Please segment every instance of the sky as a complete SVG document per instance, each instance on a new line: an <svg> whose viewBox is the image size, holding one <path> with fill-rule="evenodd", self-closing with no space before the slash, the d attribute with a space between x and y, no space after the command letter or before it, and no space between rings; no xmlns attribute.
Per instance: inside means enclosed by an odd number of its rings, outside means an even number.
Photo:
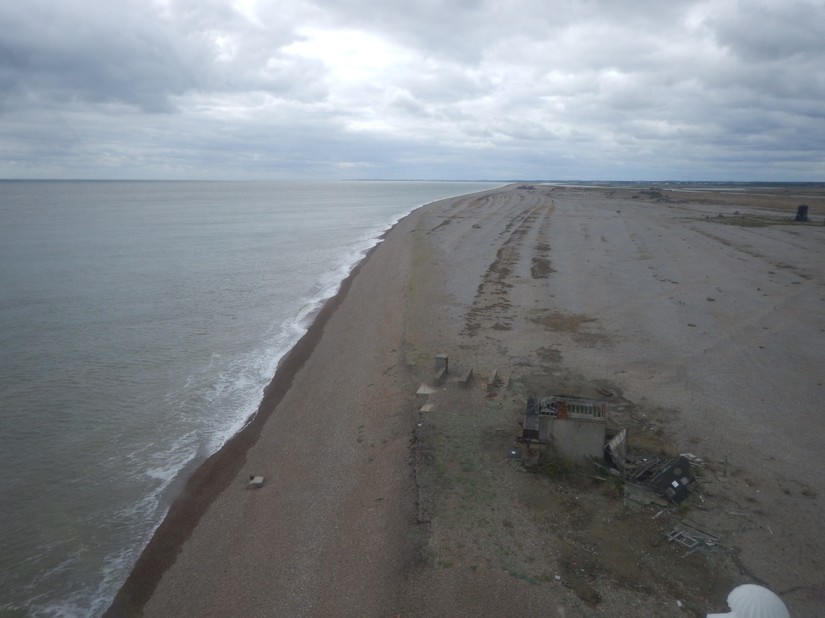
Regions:
<svg viewBox="0 0 825 618"><path fill-rule="evenodd" d="M27 0L0 2L0 178L201 179L499 179L825 181L825 0L116 0Z"/></svg>

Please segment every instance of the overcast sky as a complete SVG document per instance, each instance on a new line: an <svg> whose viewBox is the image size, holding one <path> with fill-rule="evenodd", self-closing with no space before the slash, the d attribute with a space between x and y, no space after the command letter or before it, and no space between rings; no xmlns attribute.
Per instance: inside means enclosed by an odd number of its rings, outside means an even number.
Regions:
<svg viewBox="0 0 825 618"><path fill-rule="evenodd" d="M25 0L0 2L0 178L344 178L712 180L825 180L825 0Z"/></svg>

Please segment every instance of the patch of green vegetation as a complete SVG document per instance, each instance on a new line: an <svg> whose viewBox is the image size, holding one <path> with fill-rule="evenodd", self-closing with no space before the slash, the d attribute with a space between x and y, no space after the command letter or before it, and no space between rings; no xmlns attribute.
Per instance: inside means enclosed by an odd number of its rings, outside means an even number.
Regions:
<svg viewBox="0 0 825 618"><path fill-rule="evenodd" d="M570 461L560 457L553 457L542 461L539 465L534 468L535 472L549 478L557 480L569 478L573 470L573 466Z"/></svg>
<svg viewBox="0 0 825 618"><path fill-rule="evenodd" d="M476 472L480 471L480 468L477 457L471 457L465 454L460 460L460 466L462 471L469 473Z"/></svg>
<svg viewBox="0 0 825 618"><path fill-rule="evenodd" d="M602 485L602 494L613 499L619 499L623 498L624 492L624 482L620 477L610 476Z"/></svg>
<svg viewBox="0 0 825 618"><path fill-rule="evenodd" d="M542 581L528 574L516 571L511 570L507 572L511 576L515 578L526 582L532 585L541 585Z"/></svg>
<svg viewBox="0 0 825 618"><path fill-rule="evenodd" d="M426 563L430 565L434 565L439 562L438 557L438 553L436 549L431 544L427 544L422 550L421 554L423 559Z"/></svg>

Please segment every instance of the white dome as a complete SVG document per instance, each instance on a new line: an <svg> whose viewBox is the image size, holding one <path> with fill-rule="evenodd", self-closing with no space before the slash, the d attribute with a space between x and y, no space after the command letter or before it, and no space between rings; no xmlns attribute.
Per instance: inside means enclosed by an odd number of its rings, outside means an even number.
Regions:
<svg viewBox="0 0 825 618"><path fill-rule="evenodd" d="M728 604L736 618L790 618L790 615L784 603L775 593L764 587L752 584L743 584L732 590L727 599Z"/></svg>

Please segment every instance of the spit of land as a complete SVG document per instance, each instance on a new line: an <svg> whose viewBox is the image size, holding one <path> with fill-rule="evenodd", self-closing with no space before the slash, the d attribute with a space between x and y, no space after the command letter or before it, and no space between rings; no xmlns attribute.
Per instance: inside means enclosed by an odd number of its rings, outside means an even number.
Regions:
<svg viewBox="0 0 825 618"><path fill-rule="evenodd" d="M278 370L254 422L196 472L110 609L108 615L185 616L422 616L537 615L625 617L702 615L725 610L726 593L739 583L760 583L780 594L794 616L821 615L825 609L825 538L822 533L825 462L825 193L816 186L729 192L615 187L512 186L430 204L400 221L354 273ZM572 465L549 454L534 471L511 457L527 397L559 393L606 399L611 425L628 428L629 446L635 453L693 454L701 461L690 497L681 506L641 505L624 500L622 483L594 464ZM721 539L713 550L692 552L664 538L675 522L687 520ZM434 354L449 355L449 374L436 384L433 363ZM415 393L421 383L433 387L424 412ZM797 204L808 203L810 222L793 222ZM246 489L250 474L265 477L263 488ZM474 369L468 384L454 381Z"/></svg>

